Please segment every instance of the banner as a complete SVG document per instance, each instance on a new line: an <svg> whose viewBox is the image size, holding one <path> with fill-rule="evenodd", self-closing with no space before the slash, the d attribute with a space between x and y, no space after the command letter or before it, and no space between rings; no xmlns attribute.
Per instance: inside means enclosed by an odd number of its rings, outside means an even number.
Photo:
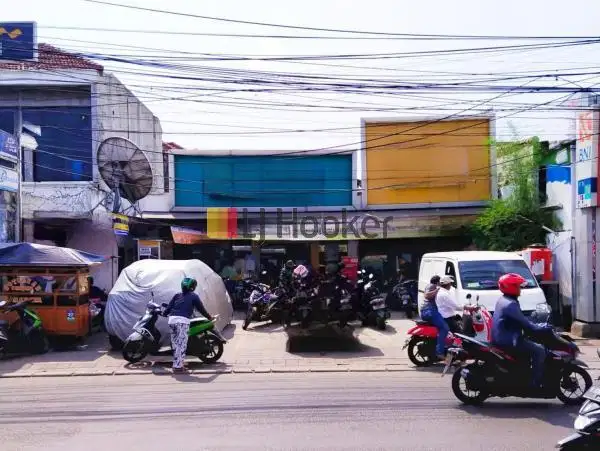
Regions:
<svg viewBox="0 0 600 451"><path fill-rule="evenodd" d="M600 112L596 111L586 111L578 113L577 124L576 161L577 195L577 208L584 208L593 207L597 205L598 149L598 140Z"/></svg>
<svg viewBox="0 0 600 451"><path fill-rule="evenodd" d="M17 171L0 166L0 190L8 191L13 192L17 192L19 186L18 175Z"/></svg>
<svg viewBox="0 0 600 451"><path fill-rule="evenodd" d="M170 226L174 244L187 244L185 245L199 244L208 240L207 234L203 232L189 228L173 226Z"/></svg>
<svg viewBox="0 0 600 451"><path fill-rule="evenodd" d="M17 160L19 155L18 148L18 144L16 138L12 135L6 132L7 131L0 130L0 158L6 158L12 160Z"/></svg>
<svg viewBox="0 0 600 451"><path fill-rule="evenodd" d="M116 235L127 236L129 233L129 219L127 216L113 213L113 230Z"/></svg>

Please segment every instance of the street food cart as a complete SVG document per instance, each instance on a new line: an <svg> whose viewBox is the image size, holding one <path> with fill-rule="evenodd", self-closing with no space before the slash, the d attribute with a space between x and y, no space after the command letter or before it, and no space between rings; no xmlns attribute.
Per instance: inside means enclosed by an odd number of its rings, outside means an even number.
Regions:
<svg viewBox="0 0 600 451"><path fill-rule="evenodd" d="M30 243L20 243L0 247L0 299L12 303L26 301L30 302L30 307L41 317L44 330L49 335L78 338L86 337L90 331L90 311L88 278L90 267L101 264L106 258L100 256L71 249ZM13 313L1 313L0 318L13 322L16 318Z"/></svg>

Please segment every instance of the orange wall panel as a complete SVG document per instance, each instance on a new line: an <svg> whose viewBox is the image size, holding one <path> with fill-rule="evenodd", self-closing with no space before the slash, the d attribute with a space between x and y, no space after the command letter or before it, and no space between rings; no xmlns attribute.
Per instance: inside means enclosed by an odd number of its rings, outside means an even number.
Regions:
<svg viewBox="0 0 600 451"><path fill-rule="evenodd" d="M366 179L368 192L367 199L368 205L387 205L417 203L474 202L491 200L490 133L490 120L483 118L430 122L368 122L364 124Z"/></svg>

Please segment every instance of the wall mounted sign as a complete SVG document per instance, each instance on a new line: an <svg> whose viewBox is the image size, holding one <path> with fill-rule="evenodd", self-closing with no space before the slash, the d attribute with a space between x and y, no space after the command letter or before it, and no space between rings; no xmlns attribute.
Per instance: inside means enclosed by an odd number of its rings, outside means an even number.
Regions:
<svg viewBox="0 0 600 451"><path fill-rule="evenodd" d="M17 171L0 166L0 190L8 191L13 192L17 192L19 184Z"/></svg>

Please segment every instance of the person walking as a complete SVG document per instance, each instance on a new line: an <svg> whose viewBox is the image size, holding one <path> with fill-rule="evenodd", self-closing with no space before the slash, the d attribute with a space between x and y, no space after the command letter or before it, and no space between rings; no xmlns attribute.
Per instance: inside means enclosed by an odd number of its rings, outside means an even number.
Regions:
<svg viewBox="0 0 600 451"><path fill-rule="evenodd" d="M190 322L195 308L203 316L209 320L213 319L204 306L200 298L195 292L197 285L197 281L193 278L185 277L181 283L181 292L176 294L165 309L163 314L168 317L168 322L171 334L171 345L173 352L173 364L172 368L174 373L180 373L185 372L184 363L187 347Z"/></svg>

